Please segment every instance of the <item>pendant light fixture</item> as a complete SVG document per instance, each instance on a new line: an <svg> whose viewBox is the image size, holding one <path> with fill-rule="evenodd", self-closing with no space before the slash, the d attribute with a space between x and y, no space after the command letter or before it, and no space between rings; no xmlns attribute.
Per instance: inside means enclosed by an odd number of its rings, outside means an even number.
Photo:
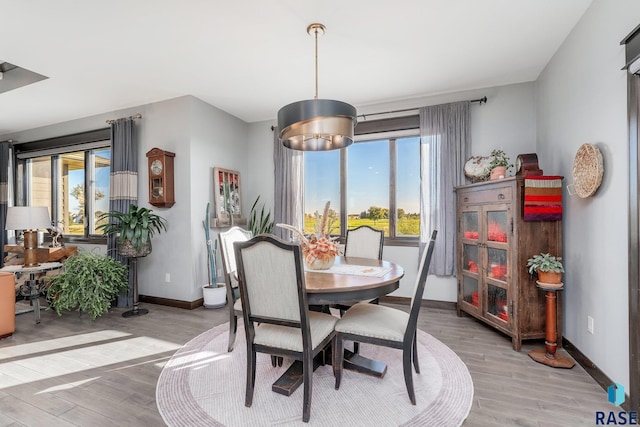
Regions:
<svg viewBox="0 0 640 427"><path fill-rule="evenodd" d="M325 99L318 99L318 37L324 34L326 30L324 24L315 23L308 26L307 33L315 37L315 95L314 99L300 101L289 104L281 108L278 112L278 127L280 131L279 137L285 147L303 151L321 151L345 148L353 143L354 128L357 115L356 109L351 105L341 101Z"/></svg>

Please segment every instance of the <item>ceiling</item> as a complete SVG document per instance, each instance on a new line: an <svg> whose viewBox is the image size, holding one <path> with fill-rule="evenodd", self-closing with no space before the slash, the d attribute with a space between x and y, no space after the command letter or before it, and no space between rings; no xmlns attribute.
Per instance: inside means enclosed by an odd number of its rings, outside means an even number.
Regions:
<svg viewBox="0 0 640 427"><path fill-rule="evenodd" d="M247 122L274 119L280 106L314 96L314 40L305 29L312 22L324 23L328 31L319 40L319 98L339 99L357 107L446 93L535 80L590 4L591 0L267 0L112 0L108 1L47 0L18 1L0 0L3 21L0 27L0 62L6 61L49 78L0 94L0 135L190 94Z"/></svg>

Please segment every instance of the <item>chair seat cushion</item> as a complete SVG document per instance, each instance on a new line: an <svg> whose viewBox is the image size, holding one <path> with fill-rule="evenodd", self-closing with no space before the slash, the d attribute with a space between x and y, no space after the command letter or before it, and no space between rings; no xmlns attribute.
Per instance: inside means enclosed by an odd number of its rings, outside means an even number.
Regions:
<svg viewBox="0 0 640 427"><path fill-rule="evenodd" d="M354 305L344 313L343 317L338 321L335 327L336 332L347 333L362 336L382 339L399 342L403 341L404 335L409 319L409 314L405 312L385 306L363 303L359 303Z"/></svg>
<svg viewBox="0 0 640 427"><path fill-rule="evenodd" d="M254 343L272 347L301 352L303 351L301 330L297 328L262 323L256 327ZM314 350L325 338L331 334L338 319L332 315L316 312L309 312L309 320L312 346Z"/></svg>

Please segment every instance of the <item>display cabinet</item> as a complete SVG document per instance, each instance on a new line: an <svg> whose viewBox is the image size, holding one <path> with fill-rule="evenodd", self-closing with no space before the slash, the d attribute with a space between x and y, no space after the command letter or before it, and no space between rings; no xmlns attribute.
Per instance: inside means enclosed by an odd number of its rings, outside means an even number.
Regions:
<svg viewBox="0 0 640 427"><path fill-rule="evenodd" d="M562 254L562 221L535 221L525 222L523 218L524 177L513 177L456 187L458 221L457 244L458 314L467 313L511 337L514 350L521 350L522 340L545 338L545 296L536 286L535 277L530 276L526 267L527 259L533 255L542 252ZM561 303L558 307L558 318L561 319ZM557 320L559 336L561 321Z"/></svg>

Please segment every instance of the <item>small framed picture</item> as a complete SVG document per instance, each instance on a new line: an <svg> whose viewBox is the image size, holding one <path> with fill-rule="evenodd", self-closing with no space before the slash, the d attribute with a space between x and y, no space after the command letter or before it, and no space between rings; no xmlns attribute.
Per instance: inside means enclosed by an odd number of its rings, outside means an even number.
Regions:
<svg viewBox="0 0 640 427"><path fill-rule="evenodd" d="M234 220L242 218L240 184L240 173L236 171L215 167L214 170L214 188L215 210L218 223L223 224L231 224Z"/></svg>

